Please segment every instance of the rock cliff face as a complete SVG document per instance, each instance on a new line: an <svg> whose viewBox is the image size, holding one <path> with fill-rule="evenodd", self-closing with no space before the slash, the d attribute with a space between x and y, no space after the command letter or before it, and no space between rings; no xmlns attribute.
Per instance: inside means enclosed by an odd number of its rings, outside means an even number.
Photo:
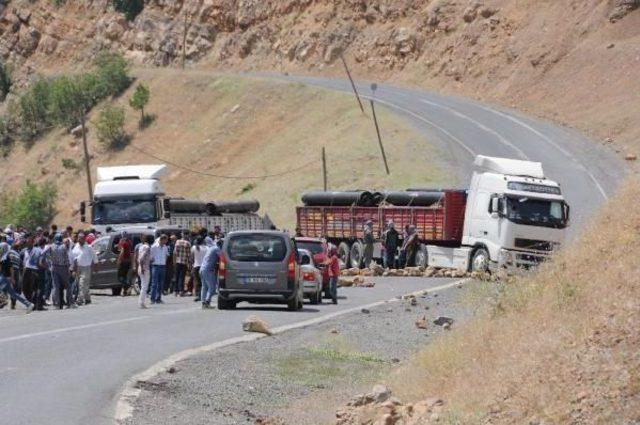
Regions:
<svg viewBox="0 0 640 425"><path fill-rule="evenodd" d="M394 80L501 102L572 124L603 139L637 139L640 131L629 131L629 112L636 106L627 94L640 90L640 79L630 77L638 55L636 46L640 38L640 13L638 0L521 0L245 0L149 0L140 14L131 23L112 9L109 0L68 0L56 7L52 1L13 0L5 2L0 20L0 57L12 66L20 82L35 72L41 73L89 61L99 49L119 49L136 63L159 66L186 64L218 69L255 70L324 74L342 73L340 55L344 54L359 77ZM607 113L619 104L621 112L605 130L599 123L602 112L591 107L597 99ZM574 105L585 103L591 106L578 114ZM599 100L606 95L611 101Z"/></svg>

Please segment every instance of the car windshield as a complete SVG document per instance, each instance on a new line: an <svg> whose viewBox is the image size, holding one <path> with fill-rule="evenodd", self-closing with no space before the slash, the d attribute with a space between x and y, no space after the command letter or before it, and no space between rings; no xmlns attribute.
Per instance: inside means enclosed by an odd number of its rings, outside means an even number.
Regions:
<svg viewBox="0 0 640 425"><path fill-rule="evenodd" d="M153 200L118 200L114 201L99 201L95 203L92 209L93 219L92 224L112 224L135 223L142 223L153 222L157 220L156 209L156 202Z"/></svg>
<svg viewBox="0 0 640 425"><path fill-rule="evenodd" d="M313 255L320 254L324 252L323 245L321 242L317 242L301 241L296 240L296 245L298 249L302 249L310 251Z"/></svg>
<svg viewBox="0 0 640 425"><path fill-rule="evenodd" d="M287 246L284 237L275 235L261 234L248 234L244 235L238 235L231 237L227 250L231 260L236 261L282 262L287 254Z"/></svg>
<svg viewBox="0 0 640 425"><path fill-rule="evenodd" d="M554 201L535 199L525 197L521 198L509 197L507 200L507 218L515 223L548 227L561 228L566 227L566 220L564 216L564 207L562 201Z"/></svg>

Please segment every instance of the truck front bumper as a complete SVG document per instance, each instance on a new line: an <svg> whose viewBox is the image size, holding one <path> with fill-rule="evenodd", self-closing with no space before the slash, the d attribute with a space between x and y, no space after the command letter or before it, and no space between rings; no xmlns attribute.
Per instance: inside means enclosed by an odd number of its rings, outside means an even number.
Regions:
<svg viewBox="0 0 640 425"><path fill-rule="evenodd" d="M498 263L498 268L505 268L509 270L522 269L529 269L534 268L551 258L554 252L544 251L525 251L501 249L499 254Z"/></svg>

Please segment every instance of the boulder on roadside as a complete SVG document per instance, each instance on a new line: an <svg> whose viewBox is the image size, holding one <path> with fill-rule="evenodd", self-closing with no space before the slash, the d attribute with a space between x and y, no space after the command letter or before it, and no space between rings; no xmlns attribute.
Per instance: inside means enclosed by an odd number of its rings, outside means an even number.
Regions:
<svg viewBox="0 0 640 425"><path fill-rule="evenodd" d="M371 392L367 394L366 398L371 400L376 403L382 403L388 400L391 396L391 391L384 385L378 384L373 387Z"/></svg>
<svg viewBox="0 0 640 425"><path fill-rule="evenodd" d="M354 279L356 278L340 277L337 283L338 287L349 287L354 286Z"/></svg>
<svg viewBox="0 0 640 425"><path fill-rule="evenodd" d="M415 323L416 327L420 329L427 329L428 327L428 323L425 315L422 318L418 319Z"/></svg>
<svg viewBox="0 0 640 425"><path fill-rule="evenodd" d="M263 320L257 316L250 316L242 322L243 331L247 332L251 332L262 333L268 335L273 335L267 323Z"/></svg>
<svg viewBox="0 0 640 425"><path fill-rule="evenodd" d="M454 322L454 319L445 316L441 316L439 317L433 321L434 324L438 326L443 326L448 325L449 328Z"/></svg>

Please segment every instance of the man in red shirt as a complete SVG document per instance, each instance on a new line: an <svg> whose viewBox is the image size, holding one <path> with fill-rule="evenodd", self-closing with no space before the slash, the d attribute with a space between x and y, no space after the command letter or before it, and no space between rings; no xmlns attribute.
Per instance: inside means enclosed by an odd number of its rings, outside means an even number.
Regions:
<svg viewBox="0 0 640 425"><path fill-rule="evenodd" d="M122 296L126 296L129 289L129 272L131 268L132 248L132 243L125 232L123 232L117 246L118 252L118 257L117 261L118 265L118 279L122 286Z"/></svg>
<svg viewBox="0 0 640 425"><path fill-rule="evenodd" d="M330 282L330 291L333 303L333 304L337 304L337 284L340 273L340 265L336 247L331 247L329 251L329 258L327 262L329 274Z"/></svg>

